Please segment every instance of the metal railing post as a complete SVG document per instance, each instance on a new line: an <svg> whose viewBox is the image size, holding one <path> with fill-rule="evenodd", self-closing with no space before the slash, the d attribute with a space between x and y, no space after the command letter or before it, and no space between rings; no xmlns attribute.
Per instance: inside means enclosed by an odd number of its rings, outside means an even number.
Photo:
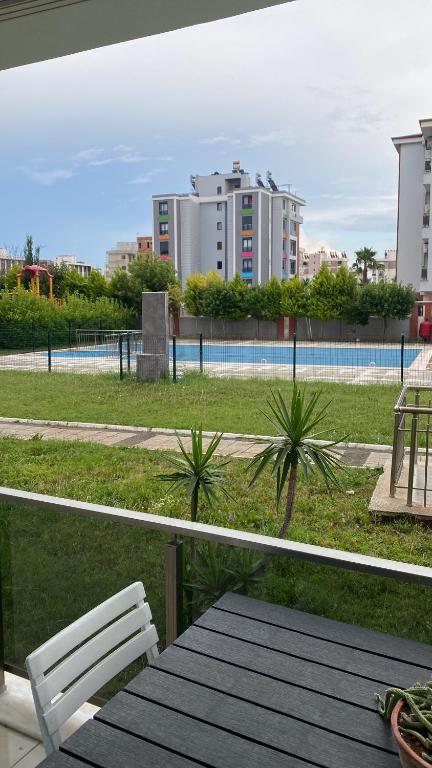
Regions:
<svg viewBox="0 0 432 768"><path fill-rule="evenodd" d="M3 589L2 591L3 582L2 565L0 559L0 694L5 691L6 687L5 682L5 673L4 669L5 665L4 632L3 615Z"/></svg>
<svg viewBox="0 0 432 768"><path fill-rule="evenodd" d="M407 500L407 506L412 506L414 471L416 461L417 447L417 434L418 418L417 414L413 414L412 418L410 450L408 479Z"/></svg>
<svg viewBox="0 0 432 768"><path fill-rule="evenodd" d="M123 378L123 339L122 334L119 334L119 368L120 380L124 379Z"/></svg>
<svg viewBox="0 0 432 768"><path fill-rule="evenodd" d="M398 457L398 448L400 436L399 437L400 414L395 412L394 419L393 446L392 455L391 473L390 486L390 495L392 498L395 496L396 486L396 480Z"/></svg>
<svg viewBox="0 0 432 768"><path fill-rule="evenodd" d="M51 372L52 368L52 333L51 329L48 329L47 336L47 342L48 364L48 372Z"/></svg>
<svg viewBox="0 0 432 768"><path fill-rule="evenodd" d="M176 343L176 337L174 334L172 339L173 353L173 381L176 382L177 380L177 364Z"/></svg>
<svg viewBox="0 0 432 768"><path fill-rule="evenodd" d="M130 334L128 333L126 337L127 353L127 369L129 375L131 371L131 353L130 338Z"/></svg>
<svg viewBox="0 0 432 768"><path fill-rule="evenodd" d="M68 340L69 348L73 347L72 346L72 322L70 319L68 322Z"/></svg>
<svg viewBox="0 0 432 768"><path fill-rule="evenodd" d="M33 354L36 350L36 346L35 329L35 325L34 321L32 321L31 326L31 332L32 344L32 348Z"/></svg>
<svg viewBox="0 0 432 768"><path fill-rule="evenodd" d="M293 336L293 381L297 380L296 379L296 354L297 346L296 337L296 333L294 333Z"/></svg>
<svg viewBox="0 0 432 768"><path fill-rule="evenodd" d="M401 336L400 363L401 369L401 382L403 385L404 381L404 355L405 337L403 333Z"/></svg>
<svg viewBox="0 0 432 768"><path fill-rule="evenodd" d="M165 569L166 627L166 646L170 646L182 632L183 610L183 543L176 534L173 540L166 544L165 551Z"/></svg>
<svg viewBox="0 0 432 768"><path fill-rule="evenodd" d="M199 357L200 373L203 373L203 335L204 334L200 333L199 342Z"/></svg>

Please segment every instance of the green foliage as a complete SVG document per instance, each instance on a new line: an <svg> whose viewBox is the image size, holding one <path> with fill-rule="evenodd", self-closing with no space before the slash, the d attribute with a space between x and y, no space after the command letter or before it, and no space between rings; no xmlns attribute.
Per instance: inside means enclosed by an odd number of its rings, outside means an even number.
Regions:
<svg viewBox="0 0 432 768"><path fill-rule="evenodd" d="M297 276L287 281L282 282L281 310L281 314L286 317L303 317L308 316L309 310L309 284L301 280Z"/></svg>
<svg viewBox="0 0 432 768"><path fill-rule="evenodd" d="M215 460L214 455L224 434L215 434L205 450L203 446L202 426L199 430L191 428L191 453L189 454L182 440L178 437L178 444L182 455L180 457L174 456L167 456L167 461L173 466L175 471L160 475L160 479L172 483L171 488L176 490L181 488L185 490L191 506L191 521L197 521L199 494L201 490L210 508L214 506L219 491L226 498L231 498L225 486L226 477L225 469L230 463L231 459Z"/></svg>
<svg viewBox="0 0 432 768"><path fill-rule="evenodd" d="M328 268L326 264L323 264L318 271L311 282L309 288L309 316L323 321L333 319L339 316L340 309L337 302L335 286L335 278Z"/></svg>
<svg viewBox="0 0 432 768"><path fill-rule="evenodd" d="M184 294L184 301L187 311L194 316L200 316L204 315L204 301L207 290L213 285L223 283L222 278L215 272L209 272L205 275L197 272L189 276L186 281L186 290Z"/></svg>
<svg viewBox="0 0 432 768"><path fill-rule="evenodd" d="M390 318L404 319L409 315L416 301L416 291L410 286L403 286L402 284L381 282L376 284L370 283L364 285L357 291L356 300L352 307L351 316L352 321L357 323L366 324L371 316L384 318L384 322Z"/></svg>
<svg viewBox="0 0 432 768"><path fill-rule="evenodd" d="M22 256L25 265L34 265L39 264L40 258L40 246L35 246L32 235L27 235L24 247L22 252Z"/></svg>
<svg viewBox="0 0 432 768"><path fill-rule="evenodd" d="M305 395L294 383L290 405L286 403L280 391L267 401L271 413L266 415L276 432L278 439L271 441L250 463L250 468L254 471L250 485L255 483L268 466L272 466L272 474L276 476L276 497L278 506L287 482L288 486L284 520L278 532L278 537L283 537L290 523L294 506L297 480L297 473L299 466L307 480L314 472L320 474L328 487L339 485L335 470L342 467L343 463L333 448L340 443L340 438L324 446L311 442L322 437L322 431L316 431L326 417L329 404L317 410L320 397L319 393L314 393L305 403Z"/></svg>
<svg viewBox="0 0 432 768"><path fill-rule="evenodd" d="M238 274L232 281L226 282L221 280L211 282L204 295L203 304L203 314L207 316L223 319L238 320L246 317L248 313L247 304L247 295L249 291L248 287Z"/></svg>
<svg viewBox="0 0 432 768"><path fill-rule="evenodd" d="M363 284L368 284L368 270L376 270L380 265L376 258L376 251L369 247L363 247L363 248L355 252L356 258L355 262L353 264L353 269L357 274L362 276L362 280Z"/></svg>
<svg viewBox="0 0 432 768"><path fill-rule="evenodd" d="M55 335L67 334L70 322L75 327L90 328L103 327L111 329L120 328L130 328L134 321L134 314L127 310L111 299L104 297L91 301L76 294L69 295L62 304L50 302L45 296L37 297L24 289L17 289L11 293L4 293L0 295L0 344L5 347L17 347L26 345L32 328L37 330L38 334L42 334L41 338L46 339L46 330L50 327Z"/></svg>
<svg viewBox="0 0 432 768"><path fill-rule="evenodd" d="M5 289L8 291L14 291L17 287L17 280L18 274L21 270L20 265L13 265L6 274L5 279Z"/></svg>
<svg viewBox="0 0 432 768"><path fill-rule="evenodd" d="M73 295L73 294L85 297L88 297L89 293L88 288L88 279L80 274L75 268L67 269L63 282L63 286L65 295Z"/></svg>
<svg viewBox="0 0 432 768"><path fill-rule="evenodd" d="M162 260L155 253L144 255L138 258L129 265L129 273L131 280L139 294L145 291L167 291L169 286L177 282L175 270L174 266L171 260Z"/></svg>
<svg viewBox="0 0 432 768"><path fill-rule="evenodd" d="M253 317L260 320L262 319L275 321L282 313L281 305L284 286L276 277L272 277L268 282L261 286L254 286L248 290L246 298L246 306L248 313Z"/></svg>
<svg viewBox="0 0 432 768"><path fill-rule="evenodd" d="M391 688L387 689L384 699L377 693L376 698L378 711L386 720L390 720L393 711L399 701L403 700L405 704L399 719L399 728L402 735L414 740L421 753L423 759L432 764L432 682L428 682L423 685L417 684L407 689Z"/></svg>
<svg viewBox="0 0 432 768"><path fill-rule="evenodd" d="M128 272L117 269L114 272L110 282L109 287L111 297L127 308L137 308L138 294L132 282Z"/></svg>
<svg viewBox="0 0 432 768"><path fill-rule="evenodd" d="M96 300L98 298L103 296L108 297L110 293L108 283L104 276L97 270L93 269L87 279L87 293L88 297L92 300Z"/></svg>
<svg viewBox="0 0 432 768"><path fill-rule="evenodd" d="M194 604L201 613L228 591L246 594L254 587L262 583L265 579L260 571L262 560L254 551L250 550L211 544L206 542L198 547L196 558L191 566L190 582L184 586L190 589L194 598Z"/></svg>

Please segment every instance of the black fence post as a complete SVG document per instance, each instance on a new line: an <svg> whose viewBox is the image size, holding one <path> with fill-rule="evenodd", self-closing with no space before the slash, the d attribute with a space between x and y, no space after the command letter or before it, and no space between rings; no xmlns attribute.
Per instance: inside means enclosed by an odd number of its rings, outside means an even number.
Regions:
<svg viewBox="0 0 432 768"><path fill-rule="evenodd" d="M199 342L199 357L200 373L203 373L203 335L204 334L200 333Z"/></svg>
<svg viewBox="0 0 432 768"><path fill-rule="evenodd" d="M293 336L293 381L297 380L296 379L296 354L297 348L296 333L294 333Z"/></svg>
<svg viewBox="0 0 432 768"><path fill-rule="evenodd" d="M127 369L129 375L131 371L131 349L130 338L130 334L128 333L126 337L127 351Z"/></svg>
<svg viewBox="0 0 432 768"><path fill-rule="evenodd" d="M405 337L403 333L401 336L400 361L401 371L401 382L403 385L404 379L404 355L405 341Z"/></svg>
<svg viewBox="0 0 432 768"><path fill-rule="evenodd" d="M51 329L48 329L47 337L47 341L48 363L48 372L51 372L52 368L52 333Z"/></svg>
<svg viewBox="0 0 432 768"><path fill-rule="evenodd" d="M35 325L34 321L32 321L31 326L31 333L32 345L32 349L33 353L35 352L36 348L35 329Z"/></svg>
<svg viewBox="0 0 432 768"><path fill-rule="evenodd" d="M72 321L70 320L68 320L68 340L69 348L73 347L72 346Z"/></svg>
<svg viewBox="0 0 432 768"><path fill-rule="evenodd" d="M119 334L119 368L120 380L124 379L123 378L123 338L122 334Z"/></svg>
<svg viewBox="0 0 432 768"><path fill-rule="evenodd" d="M177 366L176 341L176 336L174 335L172 339L173 357L173 381L176 382L177 380Z"/></svg>

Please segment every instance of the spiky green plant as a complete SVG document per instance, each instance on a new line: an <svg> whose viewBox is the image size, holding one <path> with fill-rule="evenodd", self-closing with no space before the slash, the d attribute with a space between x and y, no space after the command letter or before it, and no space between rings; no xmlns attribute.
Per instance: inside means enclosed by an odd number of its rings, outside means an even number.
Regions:
<svg viewBox="0 0 432 768"><path fill-rule="evenodd" d="M194 597L194 604L202 611L217 600L227 591L238 592L246 594L254 587L262 583L263 579L260 568L262 561L256 553L250 550L205 543L199 546L196 559L192 564L189 576L190 580L186 587L190 589Z"/></svg>
<svg viewBox="0 0 432 768"><path fill-rule="evenodd" d="M386 720L390 720L392 712L399 701L404 700L406 707L401 713L400 718L399 729L402 735L410 737L418 746L422 750L421 757L432 765L432 681L422 685L417 684L408 689L388 688L383 699L378 693L376 697L378 711Z"/></svg>
<svg viewBox="0 0 432 768"><path fill-rule="evenodd" d="M290 523L294 506L299 466L307 479L315 472L319 472L328 487L339 485L335 470L342 468L344 464L339 455L333 449L343 438L322 445L315 442L318 437L322 437L324 431L316 431L326 416L330 402L317 409L320 398L320 393L313 393L306 403L304 394L294 383L291 402L287 405L280 391L273 393L268 402L270 414L263 412L276 431L276 437L251 461L249 466L254 472L250 485L256 482L267 466L272 465L272 474L276 474L276 494L278 507L286 484L288 483L284 518L277 537L283 538Z"/></svg>
<svg viewBox="0 0 432 768"><path fill-rule="evenodd" d="M174 467L175 471L158 475L163 481L171 482L171 489L184 489L190 501L191 521L197 521L199 496L201 490L209 506L213 507L219 492L227 498L234 499L225 486L226 478L225 469L232 459L215 460L214 455L223 437L223 433L214 434L206 450L204 449L202 427L198 429L191 428L191 452L187 450L181 438L177 436L181 456L167 456L167 461Z"/></svg>

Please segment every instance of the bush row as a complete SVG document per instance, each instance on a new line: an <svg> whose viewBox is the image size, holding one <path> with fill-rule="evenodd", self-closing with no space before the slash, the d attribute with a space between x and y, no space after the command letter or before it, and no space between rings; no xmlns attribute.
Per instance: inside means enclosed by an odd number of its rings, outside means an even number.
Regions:
<svg viewBox="0 0 432 768"><path fill-rule="evenodd" d="M404 286L394 283L384 283L359 285L356 276L343 267L335 274L331 273L327 266L323 265L311 281L303 281L296 277L288 281L280 281L274 277L268 282L260 286L248 287L238 274L233 280L226 282L218 274L210 272L205 275L197 273L188 278L183 300L187 311L193 315L235 320L251 316L257 319L276 320L279 316L292 317L308 317L321 320L343 319L350 323L366 324L371 316L400 319L408 316L416 300L416 294L412 286Z"/></svg>

